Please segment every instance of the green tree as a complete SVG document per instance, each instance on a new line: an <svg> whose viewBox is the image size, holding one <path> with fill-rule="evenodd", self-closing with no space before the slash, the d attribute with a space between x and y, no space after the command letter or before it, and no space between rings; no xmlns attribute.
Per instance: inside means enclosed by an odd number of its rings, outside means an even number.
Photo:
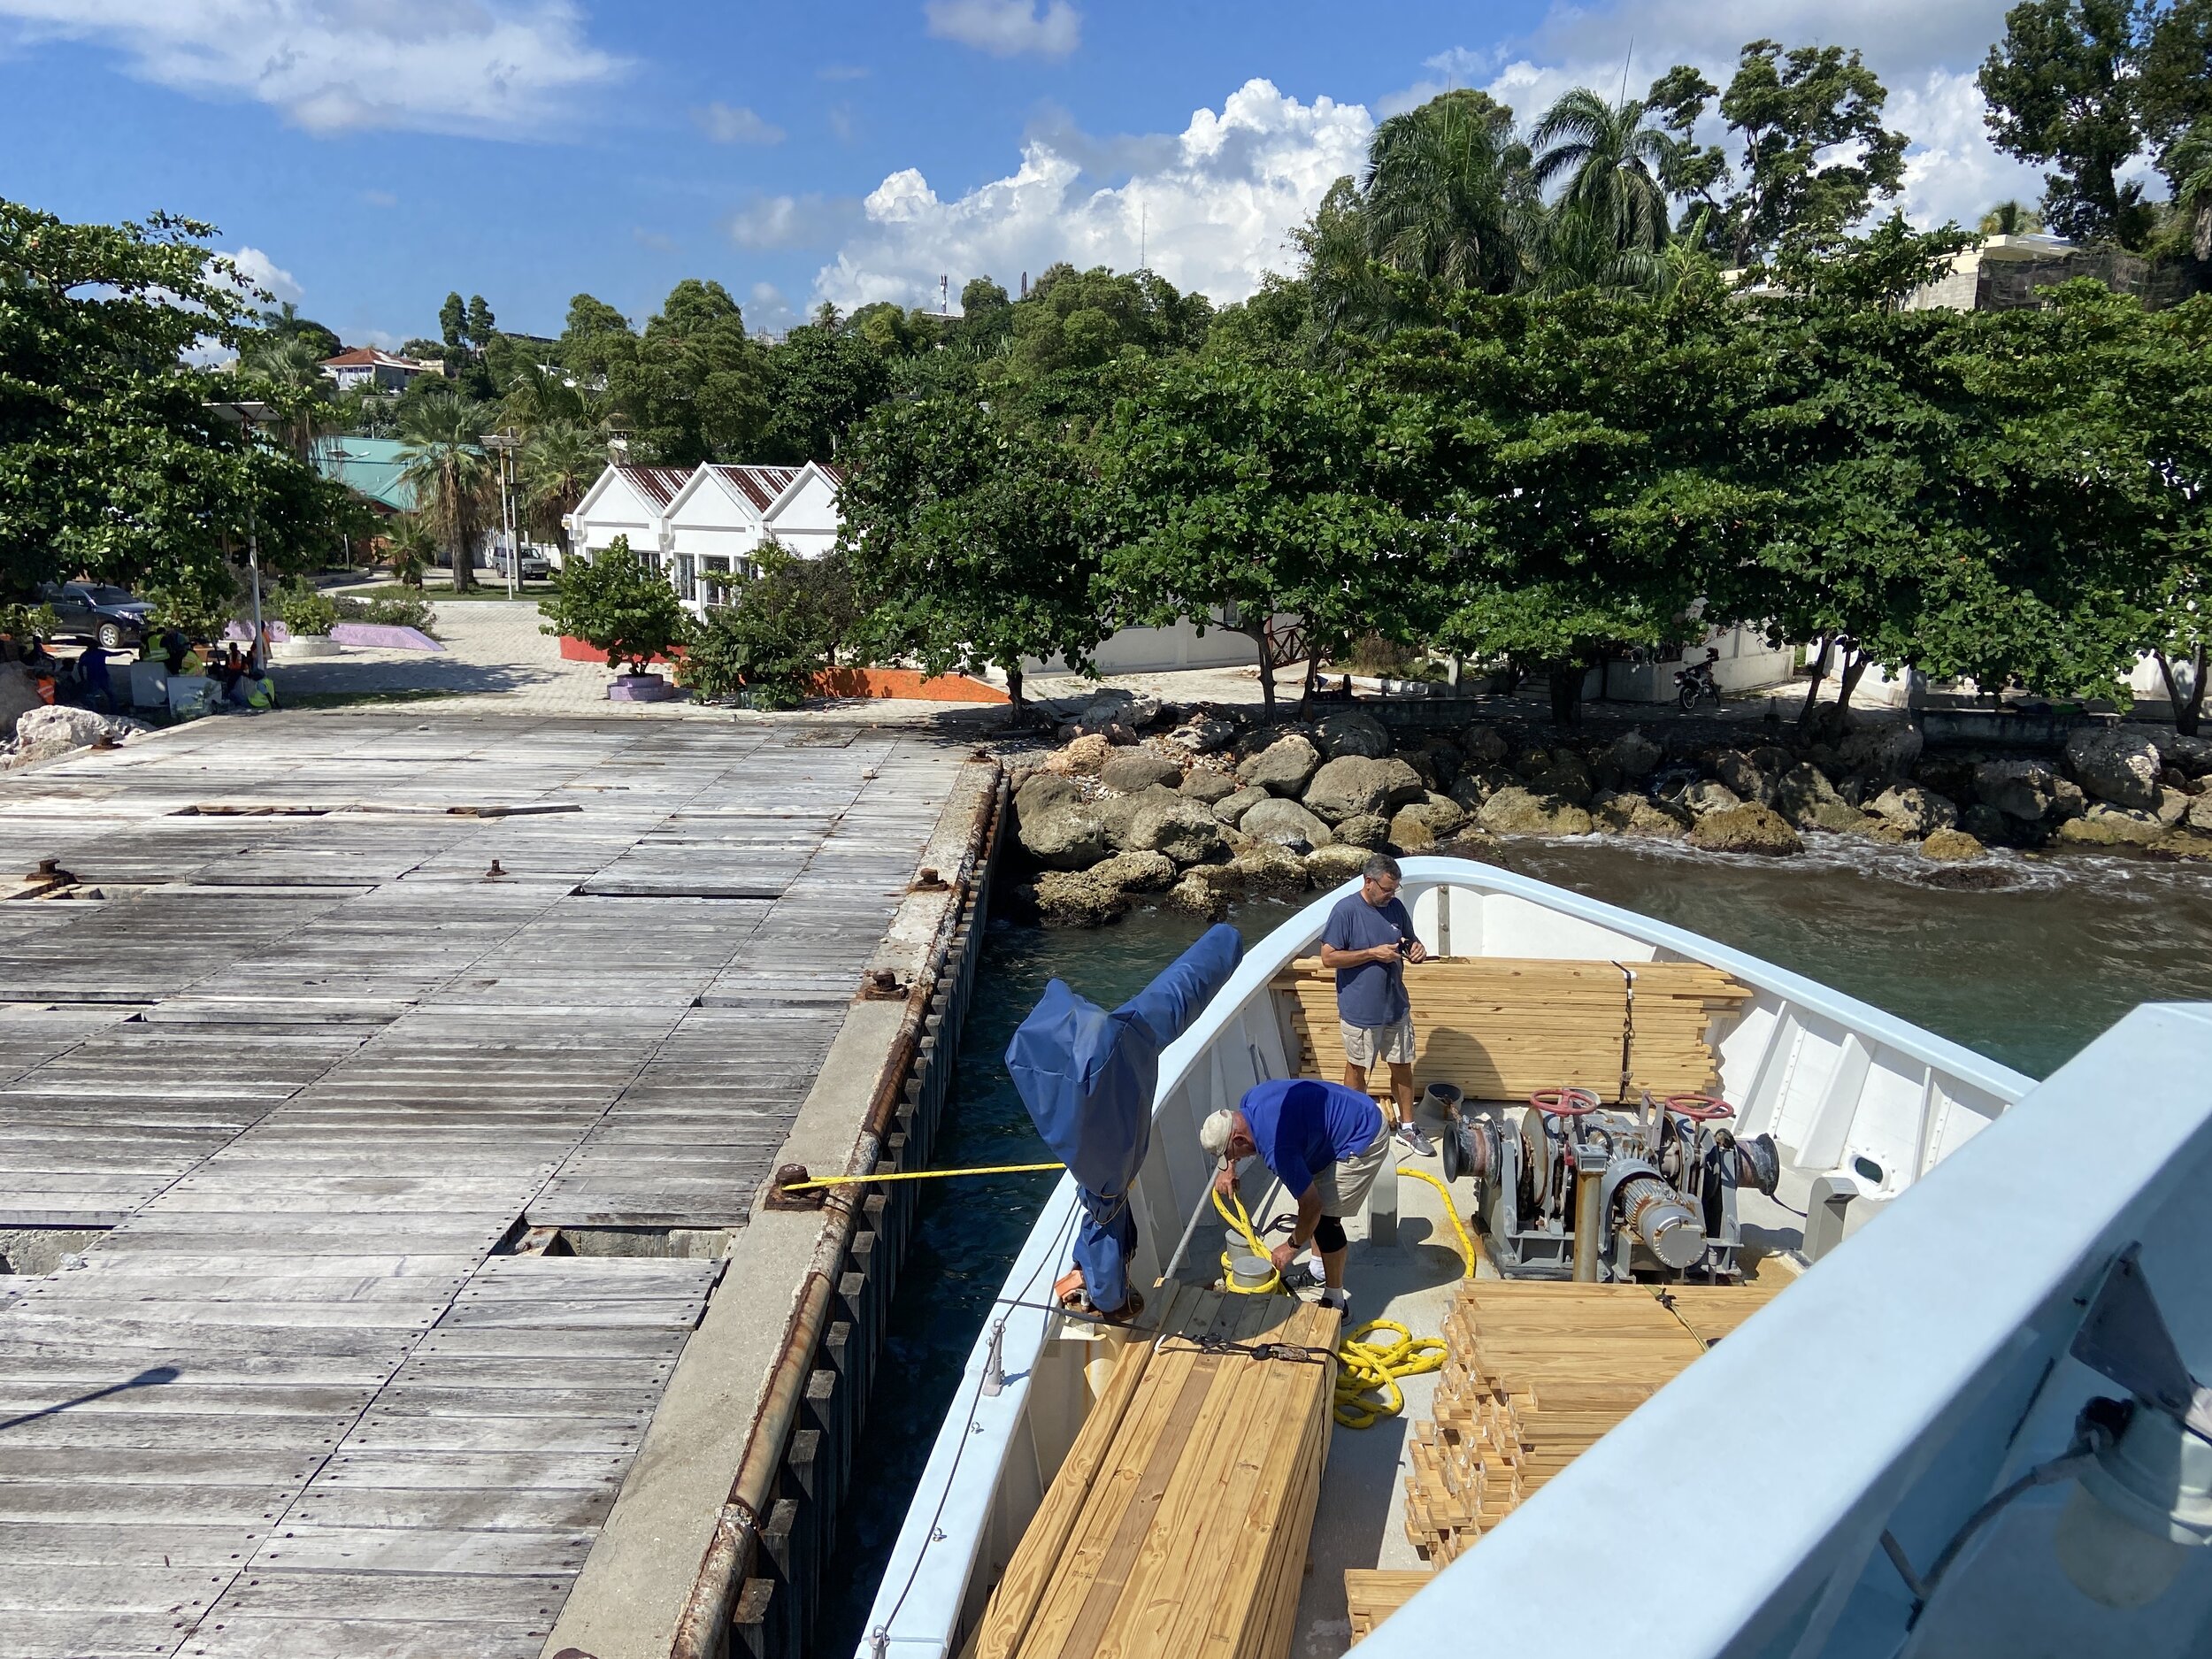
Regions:
<svg viewBox="0 0 2212 1659"><path fill-rule="evenodd" d="M573 376L587 386L606 388L621 370L634 363L638 341L624 315L610 304L581 292L572 297L557 349L558 358Z"/></svg>
<svg viewBox="0 0 2212 1659"><path fill-rule="evenodd" d="M1857 51L1830 46L1786 49L1770 39L1747 43L1718 110L1742 150L1736 170L1730 170L1724 151L1694 143L1694 130L1717 90L1695 68L1679 65L1653 84L1646 103L1663 112L1678 147L1668 182L1676 194L1709 210L1703 227L1714 250L1739 266L1771 251L1793 234L1837 234L1901 188L1907 136L1882 126L1887 91Z"/></svg>
<svg viewBox="0 0 2212 1659"><path fill-rule="evenodd" d="M1363 396L1337 376L1208 359L1169 365L1118 403L1097 440L1102 468L1102 588L1118 624L1164 625L1179 620L1240 631L1254 641L1267 719L1276 718L1271 630L1279 614L1302 618L1311 641L1343 643L1371 631L1402 638L1414 620L1404 603L1417 528L1396 506L1395 448L1378 442L1373 413Z"/></svg>
<svg viewBox="0 0 2212 1659"><path fill-rule="evenodd" d="M214 227L167 214L116 226L70 224L35 210L0 200L0 599L25 597L40 582L84 576L138 588L227 595L231 554L242 554L250 517L273 555L290 559L328 549L337 493L290 455L265 445L219 409L260 395L265 382L191 365L184 354L209 343L235 347L246 341L249 303L268 301L209 245Z"/></svg>
<svg viewBox="0 0 2212 1659"><path fill-rule="evenodd" d="M1650 123L1646 102L1632 100L1611 104L1589 88L1573 88L1557 99L1532 132L1531 142L1537 153L1529 171L1539 189L1557 189L1554 212L1578 216L1616 250L1656 251L1668 235L1668 180L1673 170L1677 142L1663 127Z"/></svg>
<svg viewBox="0 0 2212 1659"><path fill-rule="evenodd" d="M839 549L816 559L801 558L772 544L762 551L753 572L734 583L730 603L711 611L704 626L694 629L678 677L703 697L721 697L748 691L755 707L788 707L799 703L813 687L814 677L826 666L835 667L840 649L850 640L860 620L849 558Z"/></svg>
<svg viewBox="0 0 2212 1659"><path fill-rule="evenodd" d="M283 340L299 339L305 342L318 361L341 354L344 348L338 335L321 323L299 316L296 303L286 301L274 310L263 313L260 331L266 335Z"/></svg>
<svg viewBox="0 0 2212 1659"><path fill-rule="evenodd" d="M419 590L423 587L424 572L435 557L438 544L437 529L419 511L398 514L390 520L386 530L388 557L394 579L403 586Z"/></svg>
<svg viewBox="0 0 2212 1659"><path fill-rule="evenodd" d="M768 354L769 411L757 459L791 463L833 460L853 425L890 392L890 373L882 351L833 320L795 326Z"/></svg>
<svg viewBox="0 0 2212 1659"><path fill-rule="evenodd" d="M691 466L708 460L750 461L769 415L767 352L746 333L740 307L718 282L686 279L678 283L649 323L630 362L610 361L607 387L615 403L631 420L641 457L663 465Z"/></svg>
<svg viewBox="0 0 2212 1659"><path fill-rule="evenodd" d="M1977 227L1983 235L2028 235L2039 234L2043 228L2040 215L2015 198L1996 204L1980 217Z"/></svg>
<svg viewBox="0 0 2212 1659"><path fill-rule="evenodd" d="M442 342L449 351L459 351L465 347L468 327L468 316L466 304L457 291L450 291L442 304L439 316Z"/></svg>
<svg viewBox="0 0 2212 1659"><path fill-rule="evenodd" d="M454 591L465 592L474 586L472 565L475 544L491 503L497 472L481 448L480 438L495 417L493 411L472 400L451 396L420 402L402 413L402 474L414 490L419 511L435 527L442 545L451 553Z"/></svg>
<svg viewBox="0 0 2212 1659"><path fill-rule="evenodd" d="M975 398L949 396L883 404L856 429L842 453L841 539L872 636L885 652L914 659L929 673L1004 670L1017 710L1022 705L1023 661L1060 656L1080 669L1109 631L1091 592L1097 562L1085 529L1086 478L1067 447L1036 436Z"/></svg>
<svg viewBox="0 0 2212 1659"><path fill-rule="evenodd" d="M1992 48L1978 75L1993 143L2005 152L2047 166L2042 217L2055 233L2078 242L2110 241L2139 248L2156 219L2139 183L2117 176L2144 149L2138 96L2148 9L2139 0L2024 0L2006 13L2006 37Z"/></svg>
<svg viewBox="0 0 2212 1659"><path fill-rule="evenodd" d="M540 602L542 634L579 639L605 653L611 664L636 674L647 673L653 661L664 657L687 639L689 618L671 585L656 571L648 569L632 551L626 536L617 536L607 548L594 557L565 559L555 575L553 593Z"/></svg>
<svg viewBox="0 0 2212 1659"><path fill-rule="evenodd" d="M480 353L487 349L496 337L495 316L481 295L472 296L466 309L465 335L467 343Z"/></svg>
<svg viewBox="0 0 2212 1659"><path fill-rule="evenodd" d="M1530 244L1540 209L1528 146L1514 136L1512 111L1480 92L1462 88L1379 123L1371 141L1361 213L1369 255L1391 271L1437 285L1446 291L1508 292L1520 284L1531 263Z"/></svg>

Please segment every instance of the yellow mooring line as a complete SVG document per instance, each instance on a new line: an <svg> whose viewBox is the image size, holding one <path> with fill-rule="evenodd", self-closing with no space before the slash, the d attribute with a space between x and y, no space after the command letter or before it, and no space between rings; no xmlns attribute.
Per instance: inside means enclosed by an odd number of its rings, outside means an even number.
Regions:
<svg viewBox="0 0 2212 1659"><path fill-rule="evenodd" d="M1057 1161L944 1170L813 1178L795 1181L775 1187L778 1192L792 1192L847 1185L851 1185L1064 1170L1064 1166Z"/></svg>

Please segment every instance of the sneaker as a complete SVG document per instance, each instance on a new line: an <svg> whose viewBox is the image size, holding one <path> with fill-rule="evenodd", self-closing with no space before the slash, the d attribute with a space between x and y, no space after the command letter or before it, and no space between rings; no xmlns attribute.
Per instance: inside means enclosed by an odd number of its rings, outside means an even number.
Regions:
<svg viewBox="0 0 2212 1659"><path fill-rule="evenodd" d="M1348 1324L1349 1304L1348 1292L1342 1288L1324 1288L1319 1298L1319 1304L1340 1310Z"/></svg>
<svg viewBox="0 0 2212 1659"><path fill-rule="evenodd" d="M1400 1123L1394 1127L1394 1137L1399 1144L1417 1156L1434 1156L1435 1148L1416 1124Z"/></svg>

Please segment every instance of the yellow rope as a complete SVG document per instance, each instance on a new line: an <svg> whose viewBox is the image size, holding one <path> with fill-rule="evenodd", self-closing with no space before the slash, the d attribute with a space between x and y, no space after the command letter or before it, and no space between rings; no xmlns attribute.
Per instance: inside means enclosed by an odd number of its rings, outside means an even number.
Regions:
<svg viewBox="0 0 2212 1659"><path fill-rule="evenodd" d="M1063 1170L1064 1166L1057 1161L1051 1162L943 1170L815 1178L792 1183L778 1190L788 1192L851 1184L864 1184Z"/></svg>
<svg viewBox="0 0 2212 1659"><path fill-rule="evenodd" d="M1403 1410L1402 1379L1440 1370L1447 1358L1448 1346L1440 1337L1415 1337L1407 1327L1394 1321L1379 1319L1366 1323L1341 1337L1336 1354L1340 1366L1334 1387L1333 1418L1351 1429L1365 1429ZM1398 1168L1397 1175L1425 1181L1439 1191L1457 1238L1468 1278L1475 1278L1478 1257L1471 1239L1457 1214L1448 1187L1434 1176L1422 1170ZM1217 1187L1212 1197L1216 1210L1241 1234L1252 1256L1270 1261L1270 1254L1254 1229L1240 1195L1231 1193L1233 1213ZM1238 1294L1269 1294L1283 1288L1279 1272L1271 1268L1264 1283L1250 1287L1234 1283L1229 1253L1222 1254L1225 1289ZM1387 1344L1365 1340L1377 1331L1394 1332L1397 1340Z"/></svg>

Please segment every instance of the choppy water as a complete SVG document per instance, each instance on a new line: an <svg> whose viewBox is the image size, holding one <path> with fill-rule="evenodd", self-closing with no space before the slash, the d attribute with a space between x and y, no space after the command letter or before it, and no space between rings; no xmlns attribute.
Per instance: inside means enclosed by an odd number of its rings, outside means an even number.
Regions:
<svg viewBox="0 0 2212 1659"><path fill-rule="evenodd" d="M1857 996L2035 1076L2045 1075L2141 1001L2212 999L2212 870L2117 856L2039 860L2003 854L1973 870L2003 887L1965 890L1927 885L1932 868L1915 851L1819 837L1805 857L1769 864L1650 843L1603 841L1516 843L1508 857L1515 870L1707 934ZM890 1323L889 1348L856 1463L857 1483L837 1555L839 1589L825 1601L817 1651L841 1655L856 1647L893 1540L987 1308L1055 1178L1041 1174L949 1183L926 1194ZM1109 1007L1130 995L1203 929L1190 917L1143 911L1101 932L991 926L936 1157L946 1167L1046 1156L1000 1064L1011 1032L1055 975ZM1232 918L1255 940L1291 913L1289 906L1248 905Z"/></svg>

